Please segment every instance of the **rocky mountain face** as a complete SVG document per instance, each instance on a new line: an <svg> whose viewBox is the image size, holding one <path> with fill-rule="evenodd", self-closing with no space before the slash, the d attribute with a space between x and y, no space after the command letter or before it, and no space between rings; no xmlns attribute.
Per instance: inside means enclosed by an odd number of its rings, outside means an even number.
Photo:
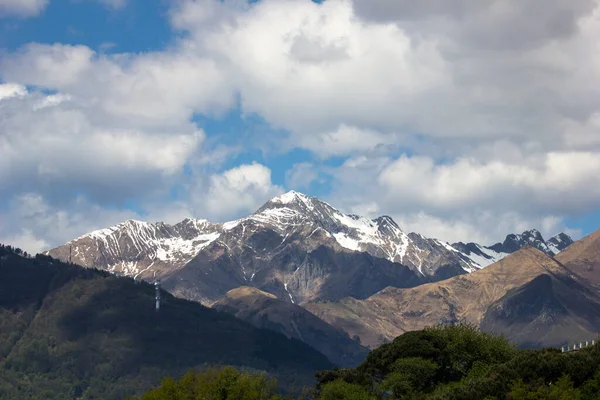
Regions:
<svg viewBox="0 0 600 400"><path fill-rule="evenodd" d="M252 287L245 286L229 291L224 298L212 305L214 309L230 313L241 319L249 322L259 328L268 329L304 342L326 355L332 362L341 367L351 367L356 366L363 361L368 352L367 348L360 345L360 341L351 339L344 331L334 328L300 306L279 299L275 296Z"/></svg>
<svg viewBox="0 0 600 400"><path fill-rule="evenodd" d="M476 243L466 243L460 242L452 244L452 246L473 261L481 268L496 262L510 254L526 246L532 246L542 251L551 256L555 256L573 243L573 241L566 233L560 233L545 241L541 234L538 230L532 229L519 234L508 234L503 243L497 243L491 246L482 246Z"/></svg>
<svg viewBox="0 0 600 400"><path fill-rule="evenodd" d="M413 233L405 234L392 219L386 216L375 219L343 214L324 202L295 192L290 192L270 200L255 213L243 219L220 224L213 224L205 220L187 219L175 225L129 221L85 235L46 253L59 259L141 279L163 278L165 287L177 295L209 304L225 295L227 291L240 286L251 285L294 303L315 300L335 300L347 296L364 298L389 285L407 287L475 270L474 263L448 244Z"/></svg>
<svg viewBox="0 0 600 400"><path fill-rule="evenodd" d="M205 220L197 220L187 219L175 225L171 225L163 223L149 223L133 220L129 220L112 227L92 232L69 242L45 253L55 258L87 267L101 269L121 275L125 275L133 277L151 277L158 271L163 273L182 266L188 262L205 247L219 237L220 233L217 226L212 224Z"/></svg>
<svg viewBox="0 0 600 400"><path fill-rule="evenodd" d="M349 366L362 355L355 341L338 336L341 330L372 347L407 330L417 329L430 322L453 321L461 317L457 309L462 301L488 301L471 297L474 293L464 292L465 298L454 303L441 292L428 295L425 299L438 299L430 304L415 302L419 309L409 309L399 314L393 309L376 309L372 300L391 291L418 287L412 295L416 296L435 282L449 278L464 282L460 277L481 276L482 268L509 255L524 246L532 246L552 256L573 242L563 233L547 241L535 230L508 236L504 242L487 247L474 243L457 243L452 245L414 233L405 233L388 215L373 219L342 213L323 201L292 191L269 201L253 214L235 221L214 224L204 220L187 219L174 225L129 220L115 226L87 234L48 252L51 257L143 280L161 279L165 289L179 297L222 308L260 327L265 327L304 341L319 349L324 347L318 342L329 343L329 358ZM495 290L497 301L517 283ZM302 311L295 305L301 305L325 321Z"/></svg>
<svg viewBox="0 0 600 400"><path fill-rule="evenodd" d="M498 243L488 248L499 253L503 253L510 254L520 249L525 246L531 246L544 252L551 256L554 256L573 243L573 240L563 232L551 238L546 242L538 230L533 229L533 230L526 231L519 235L517 234L512 234L508 235L503 243Z"/></svg>
<svg viewBox="0 0 600 400"><path fill-rule="evenodd" d="M347 296L363 299L388 286L409 287L475 271L500 259L526 244L532 245L552 255L573 241L563 233L545 242L536 230L517 235L509 235L503 243L488 247L473 243L452 245L414 233L406 233L388 216L371 219L342 213L323 201L292 191L269 201L252 215L235 221L216 224L203 220L187 219L175 225L130 220L115 226L90 233L52 250L48 254L59 259L145 280L162 279L166 288L176 295L209 304L223 297L229 290L242 286L252 286L293 303L321 300L334 301Z"/></svg>
<svg viewBox="0 0 600 400"><path fill-rule="evenodd" d="M435 324L465 321L479 326L483 329L503 333L509 338L525 346L555 346L563 344L568 340L586 340L595 336L600 329L600 292L583 276L575 272L575 266L589 272L592 264L600 269L600 233L574 243L563 257L568 267L533 246L526 246L488 267L467 275L460 275L447 280L404 289L390 287L364 300L346 298L336 302L315 302L304 305L307 309L327 322L361 338L361 342L370 347L375 347L407 331L416 330Z"/></svg>
<svg viewBox="0 0 600 400"><path fill-rule="evenodd" d="M556 256L556 260L575 273L583 277L595 287L600 288L600 230L574 243L562 252Z"/></svg>
<svg viewBox="0 0 600 400"><path fill-rule="evenodd" d="M597 295L590 295L586 287L576 280L564 275L552 276L548 274L542 274L518 288L511 289L502 297L490 305L482 317L480 325L481 330L503 335L518 343L523 347L537 348L546 345L562 345L567 339L570 343L574 341L591 339L600 325L600 302Z"/></svg>

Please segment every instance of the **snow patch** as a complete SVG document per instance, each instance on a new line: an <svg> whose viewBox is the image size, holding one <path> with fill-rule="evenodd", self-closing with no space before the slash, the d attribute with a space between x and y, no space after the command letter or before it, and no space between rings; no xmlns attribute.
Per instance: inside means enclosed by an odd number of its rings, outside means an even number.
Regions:
<svg viewBox="0 0 600 400"><path fill-rule="evenodd" d="M494 263L499 261L508 255L508 253L497 252L491 249L476 244L477 248L484 256L472 252L468 255L459 251L454 249L465 257L471 260L475 266L479 269L484 268Z"/></svg>
<svg viewBox="0 0 600 400"><path fill-rule="evenodd" d="M548 249L554 253L554 255L556 255L560 253L561 251L557 246L552 243L551 242L548 246Z"/></svg>
<svg viewBox="0 0 600 400"><path fill-rule="evenodd" d="M202 234L189 241L179 237L175 237L161 240L159 243L159 247L156 252L155 257L160 260L166 262L173 261L179 258L190 258L195 256L203 249L219 238L220 234L217 232L214 233Z"/></svg>
<svg viewBox="0 0 600 400"><path fill-rule="evenodd" d="M350 250L357 251L359 251L361 243L358 240L351 238L344 233L336 233L332 235L341 246Z"/></svg>
<svg viewBox="0 0 600 400"><path fill-rule="evenodd" d="M284 287L286 292L287 292L292 303L292 304L296 304L295 303L293 299L292 295L289 291L287 286L289 285L286 283L284 283Z"/></svg>

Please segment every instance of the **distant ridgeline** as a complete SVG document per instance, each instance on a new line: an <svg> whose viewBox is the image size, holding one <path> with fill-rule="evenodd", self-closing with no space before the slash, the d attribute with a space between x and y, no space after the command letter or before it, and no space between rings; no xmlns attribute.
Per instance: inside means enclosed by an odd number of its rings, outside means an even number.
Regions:
<svg viewBox="0 0 600 400"><path fill-rule="evenodd" d="M201 370L211 365L232 365L245 371L263 371L276 378L288 389L314 383L315 371L334 367L325 356L301 342L289 339L272 331L258 329L228 314L207 308L197 303L178 299L163 291L159 312L155 312L155 287L147 283L136 284L132 279L117 277L107 272L65 264L46 256L25 257L26 253L8 246L0 246L0 399L122 399L127 396L138 395L158 385L165 376L180 377L191 368Z"/></svg>

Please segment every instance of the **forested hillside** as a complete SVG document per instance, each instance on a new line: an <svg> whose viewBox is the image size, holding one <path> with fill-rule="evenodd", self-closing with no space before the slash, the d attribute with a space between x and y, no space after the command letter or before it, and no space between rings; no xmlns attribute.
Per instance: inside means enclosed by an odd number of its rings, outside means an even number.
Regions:
<svg viewBox="0 0 600 400"><path fill-rule="evenodd" d="M318 373L317 387L290 398L306 400L378 400L382 399L439 400L596 400L600 398L600 349L597 345L570 353L562 353L557 349L531 350L517 350L502 337L480 332L470 325L454 325L409 332L371 352L365 362L355 369L337 369ZM276 383L257 375L239 373L229 368L201 373L192 371L179 381L166 378L161 387L142 396L140 400L180 400L221 399L274 400L280 398L276 394Z"/></svg>
<svg viewBox="0 0 600 400"><path fill-rule="evenodd" d="M276 377L288 388L314 383L314 371L333 367L322 354L300 342L270 331L258 329L228 314L205 308L200 304L175 298L163 291L160 312L154 310L154 287L146 283L135 283L132 279L115 277L106 272L64 264L45 256L26 257L5 246L0 248L0 399L117 399L140 394L159 384L165 376L179 377L192 368L201 370L211 365L232 365L244 370L263 371Z"/></svg>

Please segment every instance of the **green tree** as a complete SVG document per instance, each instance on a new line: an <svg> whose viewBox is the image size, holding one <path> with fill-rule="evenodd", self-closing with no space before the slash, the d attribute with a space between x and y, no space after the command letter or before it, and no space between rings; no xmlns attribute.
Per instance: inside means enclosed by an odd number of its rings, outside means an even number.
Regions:
<svg viewBox="0 0 600 400"><path fill-rule="evenodd" d="M277 384L275 380L268 379L263 375L258 374L242 373L231 367L220 368L213 368L201 373L193 371L189 372L177 382L171 378L166 378L160 387L149 392L142 396L139 400L273 400L281 398L276 394Z"/></svg>
<svg viewBox="0 0 600 400"><path fill-rule="evenodd" d="M543 384L536 387L535 385L526 385L521 378L513 384L512 389L508 396L509 399L514 400L578 400L582 398L579 390L575 388L572 381L568 375L564 375L553 384L545 385Z"/></svg>
<svg viewBox="0 0 600 400"><path fill-rule="evenodd" d="M392 371L379 385L380 390L386 391L391 391L395 397L405 396L409 394L428 390L433 387L433 380L439 367L435 362L417 357L397 359L392 366Z"/></svg>
<svg viewBox="0 0 600 400"><path fill-rule="evenodd" d="M370 394L368 390L359 385L348 383L340 379L338 379L323 386L319 400L374 400L376 397Z"/></svg>
<svg viewBox="0 0 600 400"><path fill-rule="evenodd" d="M587 381L582 385L581 390L581 396L582 400L600 400L600 370L598 370L593 377L593 378Z"/></svg>

